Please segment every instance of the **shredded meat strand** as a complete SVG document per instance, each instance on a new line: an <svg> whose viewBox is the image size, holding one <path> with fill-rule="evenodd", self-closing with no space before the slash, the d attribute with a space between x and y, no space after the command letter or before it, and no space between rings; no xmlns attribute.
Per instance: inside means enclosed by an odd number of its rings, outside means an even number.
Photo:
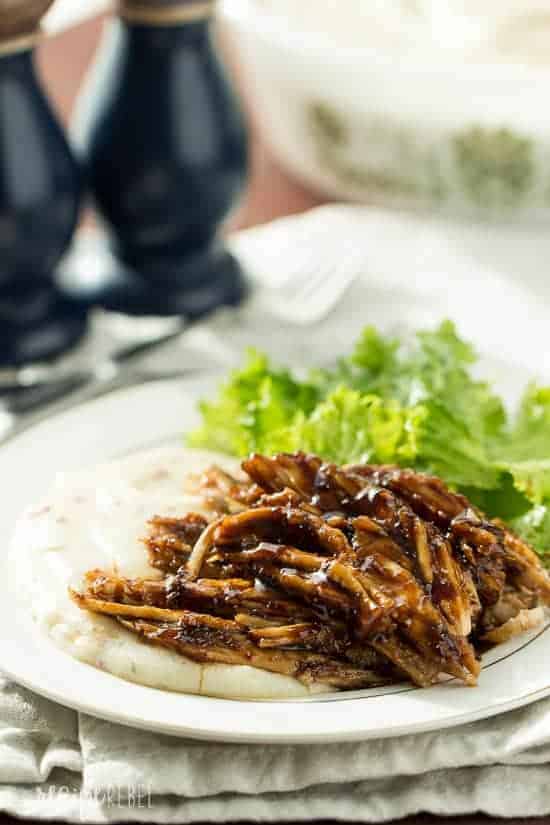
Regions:
<svg viewBox="0 0 550 825"><path fill-rule="evenodd" d="M82 593L71 591L70 596L80 608L109 616L149 643L167 647L195 661L248 665L294 677L306 685L323 684L336 689L351 689L408 680L422 687L437 683L444 674L475 685L480 669L478 641L499 641L533 626L544 618L543 606L550 603L550 580L533 550L502 523L489 520L464 497L452 491L438 478L393 466L353 465L338 467L312 455L297 453L272 456L253 455L242 464L243 474L237 478L215 466L193 480L194 491L202 493L211 517L190 513L177 517L153 517L145 542L152 570L150 578L128 579L112 571L92 570L85 576Z"/></svg>

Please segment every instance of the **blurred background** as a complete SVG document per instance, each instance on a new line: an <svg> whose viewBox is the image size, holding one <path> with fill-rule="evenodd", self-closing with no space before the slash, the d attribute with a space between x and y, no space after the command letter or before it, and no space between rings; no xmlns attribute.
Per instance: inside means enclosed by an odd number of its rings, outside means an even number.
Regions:
<svg viewBox="0 0 550 825"><path fill-rule="evenodd" d="M527 221L546 220L550 214L550 130L542 103L548 82L550 6L545 0L522 3L518 0L488 0L484 3L428 0L411 3L406 0L325 0L321 3L310 0L224 0L216 5L218 41L245 105L253 136L252 173L248 197L233 225L245 225L311 206L329 197L424 210L483 220ZM77 93L99 43L106 0L88 3L84 13L75 0L58 0L45 20L50 32L73 26L40 46L40 65L47 85L64 117L68 119Z"/></svg>
<svg viewBox="0 0 550 825"><path fill-rule="evenodd" d="M474 3L469 0L349 0L294 3L290 0L224 0L219 9L220 30L229 35L247 79L253 82L253 101L263 133L279 159L300 179L339 198L481 220L533 221L549 219L550 135L542 101L548 78L548 35L550 31L550 5L545 0Z"/></svg>
<svg viewBox="0 0 550 825"><path fill-rule="evenodd" d="M256 289L224 240L232 230L252 227L329 202L361 203L382 210L387 224L397 215L417 215L422 232L443 219L450 260L469 249L496 271L541 285L547 280L540 263L550 212L550 125L546 104L550 75L550 0L321 0L120 0L117 6L105 1L0 0L0 108L1 219L0 224L0 346L2 387L30 382L12 370L47 362L76 348L103 310L131 316L171 316L193 320L221 306L235 306ZM366 264L364 248L360 262L339 254L350 282ZM324 254L308 247L308 261L317 268ZM89 374L98 349L82 361ZM359 250L349 227L347 248ZM229 86L218 64L218 55L228 70ZM323 246L339 255L334 237ZM42 25L36 42L30 20ZM73 234L76 226L103 231ZM323 283L345 276L322 273ZM370 245L367 258L374 260L377 251ZM129 339L140 341L134 324ZM83 251L82 238L94 239Z"/></svg>
<svg viewBox="0 0 550 825"><path fill-rule="evenodd" d="M98 2L88 1L84 10L80 0L58 0L45 20L44 27L48 36L41 41L37 53L39 71L50 98L65 124L69 125L79 92L99 50L101 38L110 16L106 11L112 4L103 0ZM330 200L328 195L300 182L275 159L273 151L263 139L251 91L241 64L239 51L227 31L220 34L220 45L225 63L242 98L251 134L251 165L250 178L246 193L237 211L230 219L228 229L242 228L269 221L278 216L296 213Z"/></svg>

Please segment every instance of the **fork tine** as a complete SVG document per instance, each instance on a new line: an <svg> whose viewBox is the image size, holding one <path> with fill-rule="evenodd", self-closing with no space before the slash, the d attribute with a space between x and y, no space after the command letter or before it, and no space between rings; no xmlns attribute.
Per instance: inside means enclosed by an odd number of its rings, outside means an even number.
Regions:
<svg viewBox="0 0 550 825"><path fill-rule="evenodd" d="M281 295L271 308L274 313L290 322L304 324L317 322L327 315L333 307L341 298L362 269L359 265L355 266L337 264L333 260L329 260L302 281L299 289L290 295Z"/></svg>

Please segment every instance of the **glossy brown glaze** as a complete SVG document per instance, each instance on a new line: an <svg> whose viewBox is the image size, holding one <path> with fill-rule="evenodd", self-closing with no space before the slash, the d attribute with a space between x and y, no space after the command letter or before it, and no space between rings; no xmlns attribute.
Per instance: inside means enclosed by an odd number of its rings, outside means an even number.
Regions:
<svg viewBox="0 0 550 825"><path fill-rule="evenodd" d="M532 552L504 526L485 519L465 498L449 491L440 480L392 467L339 467L299 452L293 455L253 456L242 463L246 476L236 478L216 467L190 482L211 508L211 521L192 513L176 518L154 517L146 542L152 567L162 571L166 577L132 580L98 570L88 573L83 593L72 596L82 608L114 616L137 635L201 662L243 663L291 676L308 684L317 681L342 689L408 678L420 686L432 684L444 673L474 685L480 668L476 641L525 611L537 608L548 596L547 575Z"/></svg>

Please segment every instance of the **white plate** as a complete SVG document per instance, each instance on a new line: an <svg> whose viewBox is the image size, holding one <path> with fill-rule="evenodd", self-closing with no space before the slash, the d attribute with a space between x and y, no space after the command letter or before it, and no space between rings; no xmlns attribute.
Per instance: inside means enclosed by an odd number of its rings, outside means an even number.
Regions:
<svg viewBox="0 0 550 825"><path fill-rule="evenodd" d="M364 324L375 323L392 332L414 330L450 315L484 355L483 373L492 378L510 402L534 373L549 384L550 354L547 344L550 309L545 262L550 254L550 239L530 233L453 224L372 210L330 206L242 233L233 239L234 250L261 281L278 272L289 248L302 256L303 266L319 266L336 244L344 251L364 238L364 274L347 297L319 327L299 331L274 320L258 306L236 324L226 317L190 332L175 360L180 364L212 363L212 355L227 366L239 359L242 348L250 343L270 351L284 362L324 361L346 350ZM116 722L182 736L238 742L329 742L382 737L441 728L498 714L550 694L550 633L544 628L495 649L485 659L479 686L474 689L449 683L422 691L406 685L381 690L330 695L298 702L241 702L167 693L125 682L70 658L41 636L14 599L13 577L3 554L0 561L0 666L16 680L39 693L64 704ZM150 445L181 438L183 432L195 424L195 399L212 391L212 377L179 382L166 382L120 391L58 415L12 439L0 449L1 506L0 537L5 548L19 512L49 487L57 471L77 469ZM361 233L347 228L350 222L360 222Z"/></svg>
<svg viewBox="0 0 550 825"><path fill-rule="evenodd" d="M486 658L478 688L465 688L453 682L422 690L408 685L286 702L243 702L170 693L131 684L72 659L40 634L18 603L13 590L14 576L3 556L0 565L1 596L0 603L0 660L2 669L17 681L40 694L71 707L116 722L175 735L223 741L275 743L348 741L437 729L497 714L550 694L550 634L545 627L493 650ZM0 476L2 480L2 510L0 516L0 533L5 548L18 513L49 486L56 471L82 467L160 442L172 442L195 423L195 400L212 390L212 377L145 385L115 393L71 409L15 437L0 450Z"/></svg>

